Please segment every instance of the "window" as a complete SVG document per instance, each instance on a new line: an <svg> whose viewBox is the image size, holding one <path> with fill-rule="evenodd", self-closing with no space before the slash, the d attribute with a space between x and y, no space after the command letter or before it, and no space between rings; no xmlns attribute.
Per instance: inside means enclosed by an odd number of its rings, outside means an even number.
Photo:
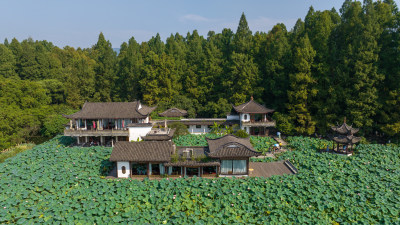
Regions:
<svg viewBox="0 0 400 225"><path fill-rule="evenodd" d="M122 174L126 174L126 167L124 166L121 167L122 171Z"/></svg>
<svg viewBox="0 0 400 225"><path fill-rule="evenodd" d="M246 160L221 160L221 174L246 174L247 169L247 165Z"/></svg>
<svg viewBox="0 0 400 225"><path fill-rule="evenodd" d="M244 120L247 120L247 114L244 115Z"/></svg>
<svg viewBox="0 0 400 225"><path fill-rule="evenodd" d="M200 129L201 127L201 125L196 125L196 129Z"/></svg>

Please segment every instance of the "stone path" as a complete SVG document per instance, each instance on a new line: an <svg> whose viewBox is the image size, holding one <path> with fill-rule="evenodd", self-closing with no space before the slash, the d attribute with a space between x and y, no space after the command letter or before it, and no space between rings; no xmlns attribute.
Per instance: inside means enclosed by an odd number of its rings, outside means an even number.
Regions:
<svg viewBox="0 0 400 225"><path fill-rule="evenodd" d="M271 136L275 139L274 140L281 144L281 149L275 153L277 153L284 152L288 150L286 147L287 146L287 142L280 138L276 136Z"/></svg>

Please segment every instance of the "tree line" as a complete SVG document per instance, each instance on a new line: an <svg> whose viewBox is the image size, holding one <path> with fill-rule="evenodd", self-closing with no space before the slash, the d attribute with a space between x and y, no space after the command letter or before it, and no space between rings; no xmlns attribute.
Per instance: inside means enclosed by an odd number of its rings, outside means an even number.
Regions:
<svg viewBox="0 0 400 225"><path fill-rule="evenodd" d="M50 136L60 131L65 122L60 115L73 112L80 108L85 101L132 101L139 98L145 104L158 106L158 112L172 106L188 110L189 117L224 117L231 109L231 104L240 104L249 100L250 96L265 106L276 110L274 117L280 130L288 134L298 134L309 135L314 133L325 134L330 126L342 121L344 117L355 126L361 128L361 135L383 134L389 138L400 134L400 15L394 0L376 1L367 0L363 2L346 0L338 12L334 10L316 11L311 6L304 20L299 19L290 31L281 23L277 24L268 32L252 32L249 28L245 15L241 16L236 32L227 28L218 33L209 30L207 37L199 35L197 31L189 32L184 36L178 33L170 35L164 43L158 34L146 42L138 43L133 37L121 45L119 55L114 51L110 42L100 33L97 43L86 49L67 47L60 48L47 41L24 40L20 42L15 38L0 45L0 148L6 148L22 141L32 135Z"/></svg>

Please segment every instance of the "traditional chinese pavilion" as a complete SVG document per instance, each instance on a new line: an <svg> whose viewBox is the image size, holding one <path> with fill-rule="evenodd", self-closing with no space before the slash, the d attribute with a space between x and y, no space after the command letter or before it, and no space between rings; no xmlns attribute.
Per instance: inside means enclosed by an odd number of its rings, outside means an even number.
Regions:
<svg viewBox="0 0 400 225"><path fill-rule="evenodd" d="M353 151L353 146L358 143L361 139L360 137L353 136L360 130L357 128L353 128L353 127L346 124L346 119L345 117L343 124L339 126L335 126L331 127L334 132L335 132L335 136L333 138L334 143L333 150L338 153L345 154L351 154ZM336 146L335 148L335 144L336 142Z"/></svg>

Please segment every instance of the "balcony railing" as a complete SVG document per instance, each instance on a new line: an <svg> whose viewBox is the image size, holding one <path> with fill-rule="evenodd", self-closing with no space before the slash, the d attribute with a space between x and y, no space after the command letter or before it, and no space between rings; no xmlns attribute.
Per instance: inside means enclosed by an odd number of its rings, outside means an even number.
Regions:
<svg viewBox="0 0 400 225"><path fill-rule="evenodd" d="M123 130L119 129L107 129L99 130L95 129L91 130L83 130L69 129L65 129L64 132L64 136L129 136L129 133L127 129Z"/></svg>
<svg viewBox="0 0 400 225"><path fill-rule="evenodd" d="M251 120L250 121L244 122L242 122L242 124L247 125L261 126L266 127L272 127L276 126L276 122L272 120L263 120L259 121Z"/></svg>

